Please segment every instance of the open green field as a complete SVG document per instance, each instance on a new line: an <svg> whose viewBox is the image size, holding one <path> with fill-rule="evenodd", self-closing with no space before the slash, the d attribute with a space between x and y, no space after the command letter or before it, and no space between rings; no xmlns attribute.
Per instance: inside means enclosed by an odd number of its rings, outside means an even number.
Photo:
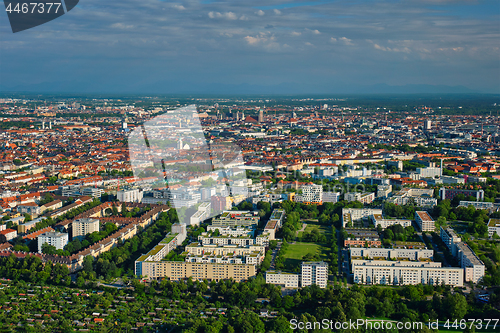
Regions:
<svg viewBox="0 0 500 333"><path fill-rule="evenodd" d="M289 270L293 271L295 267L296 268L300 268L300 264L303 256L309 253L319 254L321 259L327 259L328 248L327 248L321 244L315 243L301 242L297 242L293 244L289 244L285 256L285 270Z"/></svg>
<svg viewBox="0 0 500 333"><path fill-rule="evenodd" d="M307 224L305 231L307 233L309 233L316 229L317 230L322 234L326 235L328 239L331 237L331 227L329 226L323 225L316 221L309 220L303 222ZM303 232L302 231L298 233L298 238L302 237Z"/></svg>

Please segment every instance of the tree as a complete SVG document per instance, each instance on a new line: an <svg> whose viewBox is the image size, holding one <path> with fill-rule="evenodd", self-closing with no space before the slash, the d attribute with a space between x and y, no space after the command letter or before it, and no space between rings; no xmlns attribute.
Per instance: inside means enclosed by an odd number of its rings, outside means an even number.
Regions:
<svg viewBox="0 0 500 333"><path fill-rule="evenodd" d="M456 293L447 298L447 310L450 318L452 319L456 319L460 320L461 319L466 315L467 311L467 303L466 299L463 295Z"/></svg>

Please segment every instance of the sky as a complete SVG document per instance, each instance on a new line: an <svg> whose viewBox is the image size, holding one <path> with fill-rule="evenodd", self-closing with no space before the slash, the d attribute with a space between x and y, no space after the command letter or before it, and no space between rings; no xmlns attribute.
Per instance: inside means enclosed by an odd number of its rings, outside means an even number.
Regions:
<svg viewBox="0 0 500 333"><path fill-rule="evenodd" d="M80 0L79 4L64 16L40 26L13 34L6 13L0 13L0 91L64 92L79 93L291 93L452 92L500 93L500 0L360 0L314 1L255 0L209 1L188 0L175 2L155 0Z"/></svg>

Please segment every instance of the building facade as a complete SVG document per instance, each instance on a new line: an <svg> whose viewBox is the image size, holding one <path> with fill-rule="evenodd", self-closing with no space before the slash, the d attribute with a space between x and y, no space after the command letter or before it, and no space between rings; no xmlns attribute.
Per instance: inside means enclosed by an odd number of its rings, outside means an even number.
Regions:
<svg viewBox="0 0 500 333"><path fill-rule="evenodd" d="M328 263L320 261L322 262L302 262L301 269L301 286L303 287L315 284L322 288L326 288L328 279Z"/></svg>

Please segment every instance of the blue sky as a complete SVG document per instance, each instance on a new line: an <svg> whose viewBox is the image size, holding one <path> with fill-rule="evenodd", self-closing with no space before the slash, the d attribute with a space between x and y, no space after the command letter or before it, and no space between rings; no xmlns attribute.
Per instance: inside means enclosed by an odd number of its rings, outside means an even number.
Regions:
<svg viewBox="0 0 500 333"><path fill-rule="evenodd" d="M216 92L303 93L368 92L376 87L391 91L391 87L422 85L461 86L476 92L500 93L500 0L412 0L262 1L220 1L100 0L80 0L80 4L70 12L56 20L35 28L14 34L10 30L6 13L0 14L0 89L7 90L79 92L175 93L180 92Z"/></svg>

